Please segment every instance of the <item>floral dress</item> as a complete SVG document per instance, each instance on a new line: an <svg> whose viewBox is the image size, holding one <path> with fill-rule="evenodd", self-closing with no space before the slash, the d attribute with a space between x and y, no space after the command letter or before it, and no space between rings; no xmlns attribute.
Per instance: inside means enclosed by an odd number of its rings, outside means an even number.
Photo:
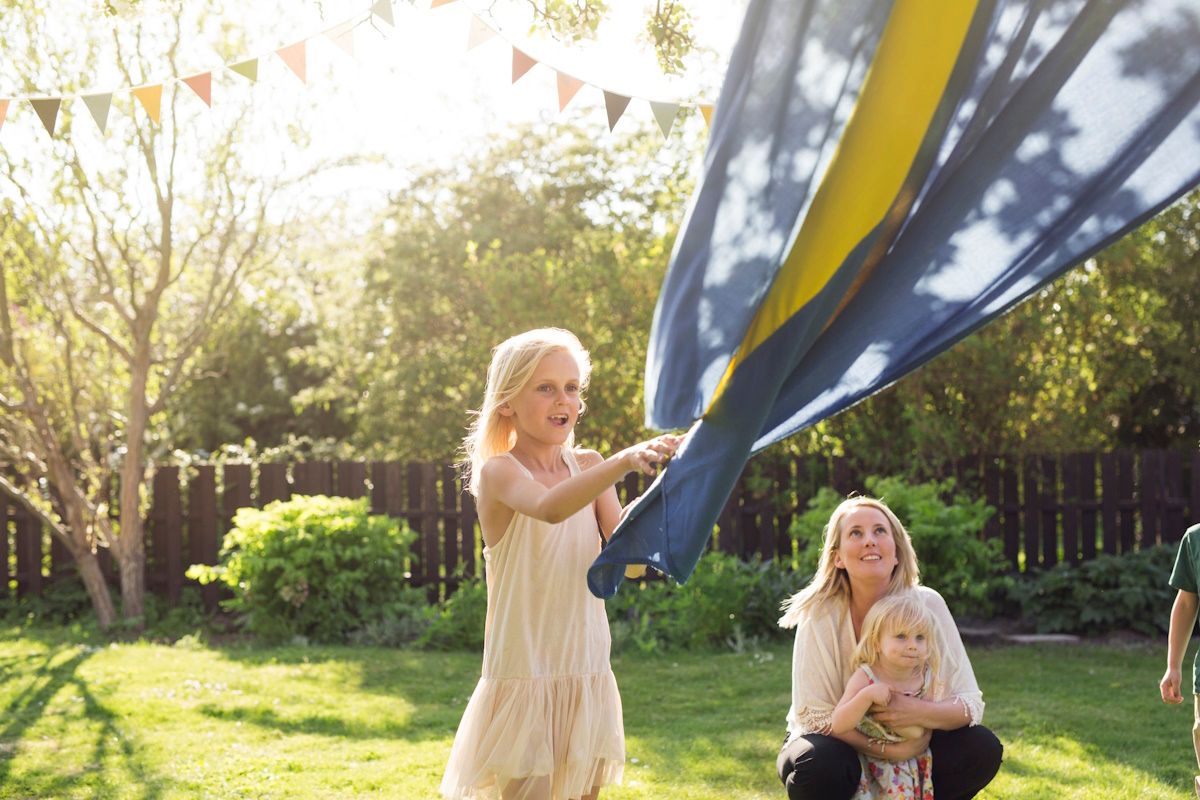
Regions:
<svg viewBox="0 0 1200 800"><path fill-rule="evenodd" d="M934 790L932 780L932 757L931 750L927 749L916 757L901 761L890 761L859 754L862 770L860 781L852 800L875 800L880 797L889 800L934 800ZM871 738L887 741L902 741L901 737L868 715L859 723L858 730ZM922 686L913 696L921 698L930 690L931 678L930 668L926 666ZM863 669L872 685L877 680L869 667L864 664Z"/></svg>

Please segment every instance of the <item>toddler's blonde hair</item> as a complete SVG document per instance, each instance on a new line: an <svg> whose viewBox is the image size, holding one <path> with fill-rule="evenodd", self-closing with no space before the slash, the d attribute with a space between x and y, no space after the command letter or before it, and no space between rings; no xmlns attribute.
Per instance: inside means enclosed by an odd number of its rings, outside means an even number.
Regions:
<svg viewBox="0 0 1200 800"><path fill-rule="evenodd" d="M519 392L532 377L542 359L554 351L564 351L571 355L578 364L580 372L581 415L586 407L581 398L590 378L591 366L589 353L573 333L560 328L541 328L510 337L495 348L488 372L483 405L478 411L471 411L474 417L464 441L462 465L471 494L478 496L477 487L482 466L490 458L510 451L515 444L516 430L512 420L500 414L499 409ZM566 445L571 448L574 444L574 431L569 434Z"/></svg>
<svg viewBox="0 0 1200 800"><path fill-rule="evenodd" d="M882 655L882 638L889 634L903 632L911 635L924 634L928 643L927 660L932 676L931 684L936 684L941 660L941 649L937 626L933 616L916 591L904 591L882 597L873 604L863 620L859 641L852 658L853 669L863 665L874 666Z"/></svg>

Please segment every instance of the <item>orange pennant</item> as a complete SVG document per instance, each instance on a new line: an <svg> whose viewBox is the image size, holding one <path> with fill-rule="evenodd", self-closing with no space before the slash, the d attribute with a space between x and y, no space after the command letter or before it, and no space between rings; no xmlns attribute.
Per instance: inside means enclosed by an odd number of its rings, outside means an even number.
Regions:
<svg viewBox="0 0 1200 800"><path fill-rule="evenodd" d="M304 83L306 83L306 40L277 50L275 51L285 63L299 78Z"/></svg>
<svg viewBox="0 0 1200 800"><path fill-rule="evenodd" d="M528 72L538 62L526 54L514 47L512 57L512 82L514 83Z"/></svg>
<svg viewBox="0 0 1200 800"><path fill-rule="evenodd" d="M348 55L354 57L354 48L353 25L350 23L345 23L324 33L328 39L339 47Z"/></svg>
<svg viewBox="0 0 1200 800"><path fill-rule="evenodd" d="M496 35L496 32L491 28L478 16L472 15L469 32L467 49L470 50L481 44Z"/></svg>
<svg viewBox="0 0 1200 800"><path fill-rule="evenodd" d="M557 87L560 112L565 109L567 105L583 85L583 81L580 80L561 72L557 72Z"/></svg>
<svg viewBox="0 0 1200 800"><path fill-rule="evenodd" d="M0 102L0 127L1 129L5 120L10 102L10 99L2 99Z"/></svg>
<svg viewBox="0 0 1200 800"><path fill-rule="evenodd" d="M183 78L184 83L188 85L207 106L211 107L211 72L208 72Z"/></svg>
<svg viewBox="0 0 1200 800"><path fill-rule="evenodd" d="M604 90L604 97L609 126L611 132L627 107L631 99L630 97L617 94Z"/></svg>
<svg viewBox="0 0 1200 800"><path fill-rule="evenodd" d="M710 104L703 104L699 106L699 110L705 122L707 128L711 128L714 111L714 106Z"/></svg>
<svg viewBox="0 0 1200 800"><path fill-rule="evenodd" d="M160 120L160 115L162 88L162 84L158 84L132 88L133 93L141 103L153 122L158 123Z"/></svg>

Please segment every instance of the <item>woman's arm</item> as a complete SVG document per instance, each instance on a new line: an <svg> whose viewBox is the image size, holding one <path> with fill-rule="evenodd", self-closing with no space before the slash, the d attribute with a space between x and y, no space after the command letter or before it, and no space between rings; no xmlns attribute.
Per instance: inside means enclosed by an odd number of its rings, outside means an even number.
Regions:
<svg viewBox="0 0 1200 800"><path fill-rule="evenodd" d="M890 696L890 688L882 683L872 684L864 672L860 668L851 676L841 699L833 711L830 722L830 733L834 735L843 734L855 729L872 705L886 706Z"/></svg>
<svg viewBox="0 0 1200 800"><path fill-rule="evenodd" d="M941 701L930 701L895 693L886 707L876 707L872 712L875 720L894 729L914 725L929 729L954 730L970 722L964 704L956 697Z"/></svg>
<svg viewBox="0 0 1200 800"><path fill-rule="evenodd" d="M872 739L857 730L852 730L846 733L830 735L848 744L860 753L878 759L893 761L902 761L918 756L928 748L931 737L931 733L928 729L919 737L898 742L884 742Z"/></svg>

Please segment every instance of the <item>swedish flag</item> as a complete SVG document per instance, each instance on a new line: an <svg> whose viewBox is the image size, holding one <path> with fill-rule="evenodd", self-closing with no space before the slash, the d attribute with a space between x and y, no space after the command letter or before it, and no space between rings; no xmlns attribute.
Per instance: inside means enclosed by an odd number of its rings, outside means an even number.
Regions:
<svg viewBox="0 0 1200 800"><path fill-rule="evenodd" d="M646 368L647 423L653 428L692 428L675 459L633 509L588 573L589 586L597 596L610 596L621 583L624 564L645 564L685 581L704 550L720 511L749 455L886 387L1200 184L1200 0L751 0L716 109L704 172L681 231L657 306Z"/></svg>

